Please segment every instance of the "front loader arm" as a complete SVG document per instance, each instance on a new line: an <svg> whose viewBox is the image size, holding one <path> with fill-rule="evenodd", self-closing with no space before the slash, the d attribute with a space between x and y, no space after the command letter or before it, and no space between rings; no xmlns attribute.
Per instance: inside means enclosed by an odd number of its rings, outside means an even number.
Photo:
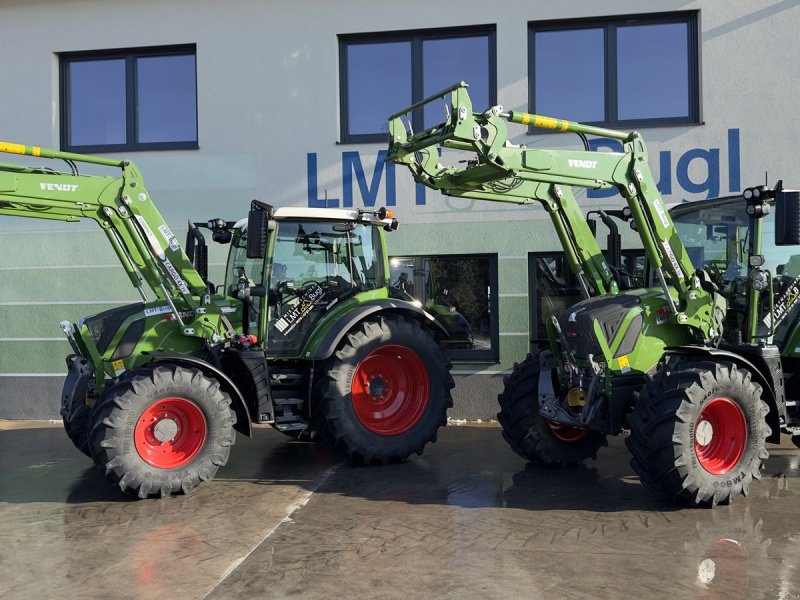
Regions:
<svg viewBox="0 0 800 600"><path fill-rule="evenodd" d="M616 293L616 285L596 240L584 218L570 188L605 189L615 187L626 200L649 262L658 277L676 322L694 327L707 339L719 336L721 320L719 298L702 284L705 278L697 274L664 206L649 168L646 145L637 132L624 132L516 111L506 112L498 105L482 113L473 112L466 83L460 82L389 117L389 147L387 161L407 165L416 181L451 196L520 204L541 203L549 213L573 272L588 279L595 294ZM586 150L538 149L510 143L506 122L558 131L578 133L582 138L592 135L617 139L623 143L623 152L602 152ZM416 133L402 119L426 104L449 95L444 122ZM462 166L443 166L438 147L467 153L471 156ZM669 288L668 283L677 291L677 302Z"/></svg>
<svg viewBox="0 0 800 600"><path fill-rule="evenodd" d="M138 289L143 299L148 300L142 286L145 281L158 299L166 300L180 322L180 310L194 310L198 304L198 297L208 295L207 286L180 247L147 192L140 171L132 162L56 151L51 149L0 142L0 152L64 160L72 166L72 174L61 173L50 169L0 163L0 215L75 222L85 219L93 220L103 229L132 284ZM78 175L75 162L96 164L121 169L118 177Z"/></svg>

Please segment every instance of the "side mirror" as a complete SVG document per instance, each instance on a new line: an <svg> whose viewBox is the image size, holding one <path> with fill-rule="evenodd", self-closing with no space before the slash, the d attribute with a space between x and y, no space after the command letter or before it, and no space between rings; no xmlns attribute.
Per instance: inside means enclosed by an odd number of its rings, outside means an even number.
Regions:
<svg viewBox="0 0 800 600"><path fill-rule="evenodd" d="M793 245L800 245L800 191L794 190L785 190L781 189L776 191L775 242L776 246Z"/></svg>
<svg viewBox="0 0 800 600"><path fill-rule="evenodd" d="M247 258L252 259L264 258L266 253L266 246L268 234L269 224L272 217L273 206L253 200L251 204L251 208L248 215L247 238L246 254Z"/></svg>

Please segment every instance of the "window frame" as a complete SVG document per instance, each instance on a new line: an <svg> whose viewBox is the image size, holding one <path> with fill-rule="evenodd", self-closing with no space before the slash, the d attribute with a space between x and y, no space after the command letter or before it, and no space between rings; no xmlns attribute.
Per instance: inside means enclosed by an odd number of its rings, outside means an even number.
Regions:
<svg viewBox="0 0 800 600"><path fill-rule="evenodd" d="M549 21L529 21L528 26L528 101L531 112L536 113L535 33L587 29L602 29L604 37L604 63L605 67L604 90L605 115L603 121L586 121L587 124L624 129L702 124L700 10L663 13L649 13L600 17L565 19ZM639 119L619 119L618 109L617 29L622 26L663 24L686 24L687 28L688 92L688 115L684 117L654 117ZM529 128L528 134L553 133L537 128Z"/></svg>
<svg viewBox="0 0 800 600"><path fill-rule="evenodd" d="M195 149L199 149L199 128L197 74L197 56L195 43L165 46L67 52L59 53L59 101L60 145L62 150L81 153ZM195 140L190 140L163 142L138 142L138 122L137 101L138 95L137 58L169 56L190 56L194 56L195 96ZM69 65L74 62L117 59L125 60L125 118L126 142L121 144L70 145L70 88Z"/></svg>
<svg viewBox="0 0 800 600"><path fill-rule="evenodd" d="M445 260L455 262L467 260L479 260L483 259L488 262L489 280L488 284L491 290L488 306L490 330L489 337L490 349L445 349L447 355L450 359L463 363L499 363L500 340L498 255L494 253L476 253L474 254L402 254L392 255L388 257L390 265L389 277L391 277L391 262L393 258L408 259L413 259L415 263L414 271L423 268L423 260ZM427 290L424 299L414 297L422 303L422 309L424 310L427 299Z"/></svg>
<svg viewBox="0 0 800 600"><path fill-rule="evenodd" d="M492 24L471 26L369 33L338 34L339 54L339 93L340 119L339 144L348 144L386 142L388 133L362 134L349 134L349 65L347 59L347 51L350 45L371 44L397 42L411 42L411 102L415 103L423 99L423 60L422 47L424 41L453 39L485 35L488 39L488 76L490 105L497 104L497 64L496 25ZM412 125L415 131L421 131L423 127L423 110L415 110L412 114Z"/></svg>

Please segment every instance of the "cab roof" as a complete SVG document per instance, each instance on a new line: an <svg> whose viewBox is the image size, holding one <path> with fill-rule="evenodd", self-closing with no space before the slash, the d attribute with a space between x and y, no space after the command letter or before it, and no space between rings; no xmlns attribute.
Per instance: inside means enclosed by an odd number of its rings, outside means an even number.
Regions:
<svg viewBox="0 0 800 600"><path fill-rule="evenodd" d="M297 219L310 221L321 220L342 222L344 221L368 223L368 222L379 223L386 223L387 221L380 221L377 215L369 211L361 211L354 209L320 208L298 207L288 206L290 207L277 207L272 209L272 218L277 221ZM247 218L243 218L236 222L235 227L240 228L245 227L247 223Z"/></svg>

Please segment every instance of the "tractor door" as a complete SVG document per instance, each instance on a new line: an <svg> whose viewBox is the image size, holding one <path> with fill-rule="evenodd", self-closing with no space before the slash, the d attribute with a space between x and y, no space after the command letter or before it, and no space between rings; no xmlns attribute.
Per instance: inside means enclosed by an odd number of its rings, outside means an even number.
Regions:
<svg viewBox="0 0 800 600"><path fill-rule="evenodd" d="M330 305L346 300L360 292L384 287L385 281L379 231L372 226L350 222L312 221L287 221L278 221L274 247L269 260L270 277L268 286L269 314L267 328L267 349L269 356L296 356Z"/></svg>

